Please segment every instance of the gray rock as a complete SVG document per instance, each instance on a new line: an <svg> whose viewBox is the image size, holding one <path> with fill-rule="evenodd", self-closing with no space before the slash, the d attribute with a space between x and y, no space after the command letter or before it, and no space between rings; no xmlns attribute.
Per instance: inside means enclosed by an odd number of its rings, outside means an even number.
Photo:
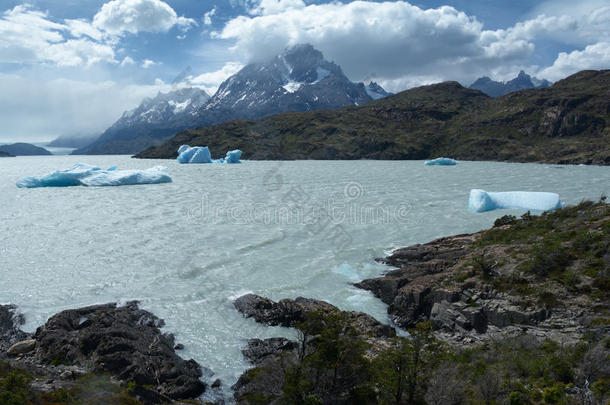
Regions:
<svg viewBox="0 0 610 405"><path fill-rule="evenodd" d="M60 363L85 367L90 372L105 372L113 375L120 381L136 383L138 387L153 386L155 391L143 388L142 395L148 395L148 402L171 399L177 400L197 398L205 391L206 385L199 379L202 375L201 367L193 360L184 360L174 353L174 340L172 335L164 334L158 329L164 322L149 312L139 309L137 302L131 302L124 306L113 304L99 305L60 312L49 319L46 324L36 331L35 338L37 343L34 358L38 363L47 365Z"/></svg>
<svg viewBox="0 0 610 405"><path fill-rule="evenodd" d="M13 357L28 353L35 349L36 345L36 340L32 339L19 342L11 346L7 351L7 355Z"/></svg>
<svg viewBox="0 0 610 405"><path fill-rule="evenodd" d="M252 294L247 294L235 300L234 304L235 308L247 318L251 318L260 323L273 326L295 327L297 324L306 320L307 314L317 312L329 313L340 311L336 307L326 302L318 300L300 297L293 299L285 299L281 300L277 303L267 298ZM391 326L382 324L369 315L358 312L348 312L351 323L360 333L376 337L388 337L395 336L395 331Z"/></svg>
<svg viewBox="0 0 610 405"><path fill-rule="evenodd" d="M29 339L31 335L20 330L21 325L23 325L25 321L24 316L16 312L16 306L12 305L0 305L0 359L11 346L19 342Z"/></svg>

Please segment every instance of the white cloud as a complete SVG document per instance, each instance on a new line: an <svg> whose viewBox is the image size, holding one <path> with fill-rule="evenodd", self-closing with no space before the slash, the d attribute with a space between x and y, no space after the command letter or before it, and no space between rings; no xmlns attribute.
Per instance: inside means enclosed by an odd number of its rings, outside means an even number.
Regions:
<svg viewBox="0 0 610 405"><path fill-rule="evenodd" d="M533 19L539 15L554 16L571 16L576 17L585 15L608 6L608 0L580 0L576 1L572 0L548 0L546 1L538 2L530 12L528 19Z"/></svg>
<svg viewBox="0 0 610 405"><path fill-rule="evenodd" d="M171 87L165 84L155 85L135 85L106 80L96 81L85 81L66 79L44 79L40 73L33 73L28 77L0 73L0 106L0 118L5 136L14 136L14 139L2 139L7 141L20 140L43 141L64 134L86 134L101 133L121 116L124 111L136 107L146 97L154 96L158 91L168 91Z"/></svg>
<svg viewBox="0 0 610 405"><path fill-rule="evenodd" d="M135 64L135 62L131 57L127 56L126 55L120 64L121 68L122 67L133 65Z"/></svg>
<svg viewBox="0 0 610 405"><path fill-rule="evenodd" d="M278 14L286 11L292 9L301 9L306 7L304 0L261 0L259 4L255 7L249 10L251 14L263 15Z"/></svg>
<svg viewBox="0 0 610 405"><path fill-rule="evenodd" d="M116 63L114 50L109 46L97 43L84 39L71 39L61 43L49 45L42 53L45 59L54 62L59 66L80 66L84 65L88 66L103 61Z"/></svg>
<svg viewBox="0 0 610 405"><path fill-rule="evenodd" d="M97 28L93 27L91 23L85 20L81 19L66 19L65 22L71 34L75 37L79 38L85 36L87 36L94 40L98 41L102 40L103 34Z"/></svg>
<svg viewBox="0 0 610 405"><path fill-rule="evenodd" d="M147 69L153 66L160 64L160 62L156 62L152 60L148 59L144 59L146 60L143 60L142 65L141 63L142 68Z"/></svg>
<svg viewBox="0 0 610 405"><path fill-rule="evenodd" d="M499 30L494 32L497 36L510 40L525 40L530 41L548 38L568 44L585 44L600 40L610 39L610 6L606 6L589 10L583 9L577 9L573 13L558 15L548 15L542 14L532 19L517 23L512 27L506 30Z"/></svg>
<svg viewBox="0 0 610 405"><path fill-rule="evenodd" d="M172 7L163 1L159 0L113 0L104 4L93 19L93 25L98 28L112 35L122 35L126 33L136 34L140 32L168 32L172 27L177 26L183 30L186 30L198 24L192 19L183 17L179 17Z"/></svg>
<svg viewBox="0 0 610 405"><path fill-rule="evenodd" d="M62 66L75 66L84 65L88 66L101 61L115 63L114 51L111 46L88 39L82 36L97 37L99 32L80 20L67 20L65 24L57 23L50 20L47 14L33 9L27 5L16 7L3 13L0 19L0 62L19 63L52 63Z"/></svg>
<svg viewBox="0 0 610 405"><path fill-rule="evenodd" d="M380 81L394 87L390 90L399 91L401 83L415 84L414 76L426 84L432 79L455 80L468 84L475 78L482 75L497 76L513 75L521 68L535 69L528 62L535 51L536 42L542 38L582 46L608 38L610 22L610 6L581 8L578 13L559 16L542 15L504 30L484 30L482 24L473 17L448 6L431 9L423 9L403 1L385 2L356 1L345 4L339 2L320 5L305 5L301 0L263 0L253 9L254 15L237 17L229 21L220 32L211 34L213 38L234 41L232 49L237 57L250 61L263 61L282 51L285 47L301 43L310 43L323 52L325 56L341 65L350 79L358 81L375 75Z"/></svg>
<svg viewBox="0 0 610 405"><path fill-rule="evenodd" d="M582 70L591 69L606 69L610 68L610 42L599 42L599 43L587 46L583 51L576 50L569 53L561 52L558 56L553 65L542 70L537 75L555 81Z"/></svg>
<svg viewBox="0 0 610 405"><path fill-rule="evenodd" d="M206 25L211 25L212 23L212 18L216 13L216 6L209 11L205 13L203 19L203 23Z"/></svg>
<svg viewBox="0 0 610 405"><path fill-rule="evenodd" d="M189 78L188 84L192 86L199 87L205 90L208 94L213 95L216 91L222 82L232 75L238 72L243 66L243 64L236 62L228 62L220 70L204 73L194 78Z"/></svg>
<svg viewBox="0 0 610 405"><path fill-rule="evenodd" d="M310 43L343 67L351 79L360 80L373 74L388 81L408 75L423 75L433 71L437 76L458 78L478 72L487 72L493 64L508 63L528 57L533 50L533 46L525 41L510 41L486 36L481 24L474 18L447 6L436 9L425 10L402 1L379 3L357 1L347 4L335 3L287 9L277 14L249 17L241 16L231 20L217 36L222 39L235 40L234 50L249 60L265 60L289 46L299 43Z"/></svg>

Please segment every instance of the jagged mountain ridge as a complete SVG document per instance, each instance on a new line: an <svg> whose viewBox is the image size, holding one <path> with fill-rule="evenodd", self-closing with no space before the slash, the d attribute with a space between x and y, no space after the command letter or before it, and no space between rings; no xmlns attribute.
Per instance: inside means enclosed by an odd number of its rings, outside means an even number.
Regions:
<svg viewBox="0 0 610 405"><path fill-rule="evenodd" d="M161 94L152 100L145 100L140 107L127 112L92 145L74 153L89 153L94 154L135 153L169 138L180 130L222 123L234 119L256 119L284 112L298 112L339 108L352 105L361 105L391 95L373 81L367 85L351 82L337 64L325 60L323 54L312 46L305 44L286 49L283 53L264 63L251 63L223 82L213 96L205 103L194 103L182 114L173 116L166 114L171 105L162 98L175 97L173 93L169 96ZM161 103L162 107L158 115L156 110L147 116L149 104ZM153 121L146 122L149 116ZM178 101L174 106L183 103Z"/></svg>
<svg viewBox="0 0 610 405"><path fill-rule="evenodd" d="M299 45L288 49L269 62L250 64L222 83L217 92L200 112L196 120L199 125L218 123L220 115L222 122L232 118L255 119L282 112L295 111L295 112L339 108L349 105L361 105L373 100L362 83L354 83L349 80L338 65L325 60L321 52L308 45Z"/></svg>
<svg viewBox="0 0 610 405"><path fill-rule="evenodd" d="M610 102L607 96L610 86L610 70L597 71L582 71L558 82L548 88L519 91L496 98L492 98L477 90L465 88L456 82L448 82L411 89L359 107L351 106L343 109L281 114L259 120L236 120L222 124L183 131L163 144L143 151L135 156L142 158L175 158L180 144L207 145L213 150L242 149L245 159L258 160L327 159L427 159L446 155L460 160L480 160L610 165Z"/></svg>
<svg viewBox="0 0 610 405"><path fill-rule="evenodd" d="M528 89L543 88L549 87L552 83L545 79L538 79L527 74L522 69L515 78L506 82L495 81L486 76L478 79L473 83L469 87L483 92L492 97L498 97L515 91Z"/></svg>
<svg viewBox="0 0 610 405"><path fill-rule="evenodd" d="M188 127L185 123L191 122L198 109L202 107L211 97L202 89L189 87L179 89L166 93L158 93L156 97L144 99L138 107L127 111L109 128L98 138L92 143L82 148L76 150L73 154L129 154L139 147L148 147L162 142L178 131Z"/></svg>

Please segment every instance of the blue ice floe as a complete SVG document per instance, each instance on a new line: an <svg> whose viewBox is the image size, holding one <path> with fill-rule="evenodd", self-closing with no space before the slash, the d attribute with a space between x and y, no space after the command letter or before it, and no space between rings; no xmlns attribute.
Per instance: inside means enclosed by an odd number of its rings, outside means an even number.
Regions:
<svg viewBox="0 0 610 405"><path fill-rule="evenodd" d="M498 209L523 209L537 211L546 211L561 208L563 205L558 194L547 192L533 192L519 191L497 192L488 192L478 189L471 189L468 206L469 210L476 212L483 212Z"/></svg>
<svg viewBox="0 0 610 405"><path fill-rule="evenodd" d="M241 163L240 159L242 154L242 150L237 149L236 150L228 151L224 160L225 164L226 163L232 164Z"/></svg>
<svg viewBox="0 0 610 405"><path fill-rule="evenodd" d="M226 157L218 159L212 160L208 146L202 147L198 146L192 147L188 145L182 145L178 150L178 155L177 159L179 163L231 163L229 164L237 163L241 163L240 159L242 154L242 150L235 150L227 152Z"/></svg>
<svg viewBox="0 0 610 405"><path fill-rule="evenodd" d="M428 160L424 162L424 165L429 166L451 166L459 164L456 160L449 158L440 157L432 160Z"/></svg>
<svg viewBox="0 0 610 405"><path fill-rule="evenodd" d="M82 163L77 163L69 169L54 172L40 177L34 176L25 177L18 180L16 184L19 188L53 187L86 186L112 186L165 183L171 182L172 180L166 167L158 166L143 170L117 170L116 166L106 169Z"/></svg>
<svg viewBox="0 0 610 405"><path fill-rule="evenodd" d="M182 145L178 150L179 155L177 159L179 163L212 163L211 154L208 147L191 147L187 145Z"/></svg>

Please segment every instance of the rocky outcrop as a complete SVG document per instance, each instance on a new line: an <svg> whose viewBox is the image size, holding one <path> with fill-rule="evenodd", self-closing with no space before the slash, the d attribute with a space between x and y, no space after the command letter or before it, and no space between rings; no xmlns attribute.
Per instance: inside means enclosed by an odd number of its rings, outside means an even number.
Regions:
<svg viewBox="0 0 610 405"><path fill-rule="evenodd" d="M21 325L25 322L23 315L19 314L16 309L16 306L12 305L0 305L0 359L6 355L7 350L17 343L24 340L28 339L30 335L20 330Z"/></svg>
<svg viewBox="0 0 610 405"><path fill-rule="evenodd" d="M472 234L448 237L394 251L390 256L379 261L396 268L379 277L362 281L355 286L370 291L388 305L388 313L395 324L403 328L410 328L423 321L431 321L437 336L454 343L467 344L526 333L567 343L577 342L585 334L593 316L608 305L597 297L605 295L603 264L597 273L587 265L609 247L603 238L608 238L607 229L599 225L610 218L610 210L606 204L583 203L582 207L574 207L542 217L527 216L508 225L498 222L497 228ZM557 235L577 235L580 231L583 235L596 234L597 245L576 245L582 258L592 254L591 259L576 259L576 255L567 257L561 268L553 262L552 256L562 254L552 250L541 252L546 243L555 243L566 251L570 250L569 245L578 242L574 236L565 236L565 242L557 242ZM530 270L533 261L540 262L541 269ZM592 294L592 285L600 289ZM543 266L555 266L549 271ZM553 277L546 273L554 271ZM534 244L527 238L533 238Z"/></svg>
<svg viewBox="0 0 610 405"><path fill-rule="evenodd" d="M184 360L175 353L175 344L173 335L161 332L164 321L153 314L139 308L137 302L130 302L125 305L105 304L63 311L53 316L31 336L18 329L24 318L15 314L15 306L0 306L0 355L8 359L13 366L23 368L36 377L32 383L32 389L44 392L69 388L74 385L74 379L85 374L110 375L123 384L132 386L130 393L145 403L161 403L197 398L206 391L206 385L202 380L202 368L195 360Z"/></svg>
<svg viewBox="0 0 610 405"><path fill-rule="evenodd" d="M298 343L289 339L277 337L262 340L260 339L249 339L247 345L242 351L245 358L253 365L262 365L267 358L277 358L282 355L289 352L295 352L298 348Z"/></svg>
<svg viewBox="0 0 610 405"><path fill-rule="evenodd" d="M255 367L244 372L232 387L237 404L249 404L251 399L256 397L263 398L270 403L279 403L285 381L285 374L290 365L294 364L298 355L298 343L284 338L272 338L264 340L250 339L242 352L245 358Z"/></svg>
<svg viewBox="0 0 610 405"><path fill-rule="evenodd" d="M206 385L199 379L202 375L201 367L193 360L185 361L174 353L174 339L172 335L162 333L159 328L165 323L150 312L139 309L136 301L123 306L112 304L94 306L64 311L50 318L44 326L38 328L34 336L36 340L35 359L43 364L61 363L86 367L90 372L109 372L122 381L133 382L138 386L154 386L156 391L163 397L178 399L196 398L205 391Z"/></svg>
<svg viewBox="0 0 610 405"><path fill-rule="evenodd" d="M353 330L357 338L371 344L366 355L373 358L379 351L388 347L392 338L397 335L391 326L382 324L365 313L342 311L327 302L307 298L285 299L275 302L267 298L252 294L247 294L235 300L234 305L245 317L252 318L257 322L272 326L299 327L302 322L307 322L311 314L321 315L323 319L330 315L340 315L344 317L346 329ZM304 341L297 342L284 338L250 339L242 352L244 356L254 367L243 373L233 387L235 400L239 404L263 403L280 404L284 395L283 390L286 380L286 374L298 361L312 350L315 351L316 337L303 335Z"/></svg>
<svg viewBox="0 0 610 405"><path fill-rule="evenodd" d="M274 326L294 327L299 323L305 321L307 314L320 311L325 314L333 312L339 312L338 308L326 302L318 300L300 297L293 299L285 299L281 300L277 303L267 298L252 294L247 294L235 300L234 305L238 311L248 318L252 318L256 321L263 324ZM391 326L382 324L369 315L359 312L347 312L351 325L355 327L361 334L374 337L390 337L395 335L395 332Z"/></svg>

